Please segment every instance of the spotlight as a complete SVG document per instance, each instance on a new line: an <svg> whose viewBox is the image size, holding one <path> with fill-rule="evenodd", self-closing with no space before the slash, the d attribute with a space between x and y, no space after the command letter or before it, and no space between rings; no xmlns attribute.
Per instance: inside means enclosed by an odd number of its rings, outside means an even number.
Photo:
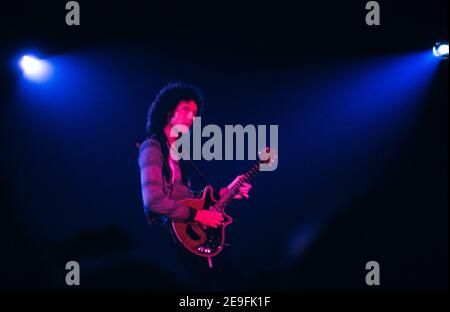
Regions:
<svg viewBox="0 0 450 312"><path fill-rule="evenodd" d="M448 59L449 49L448 43L445 43L439 42L435 44L433 48L433 53L437 58L444 59Z"/></svg>
<svg viewBox="0 0 450 312"><path fill-rule="evenodd" d="M45 60L41 60L33 56L29 55L24 55L20 60L20 66L24 74L24 76L31 80L38 81L42 81L46 79L50 73L50 65Z"/></svg>

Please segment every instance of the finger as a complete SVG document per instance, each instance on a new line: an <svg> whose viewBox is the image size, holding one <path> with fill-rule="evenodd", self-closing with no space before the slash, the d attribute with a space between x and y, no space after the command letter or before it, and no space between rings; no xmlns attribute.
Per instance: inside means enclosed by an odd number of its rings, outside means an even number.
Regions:
<svg viewBox="0 0 450 312"><path fill-rule="evenodd" d="M242 195L238 194L233 198L238 199L242 199Z"/></svg>
<svg viewBox="0 0 450 312"><path fill-rule="evenodd" d="M244 182L242 186L243 187L249 188L250 189L252 187L251 184Z"/></svg>

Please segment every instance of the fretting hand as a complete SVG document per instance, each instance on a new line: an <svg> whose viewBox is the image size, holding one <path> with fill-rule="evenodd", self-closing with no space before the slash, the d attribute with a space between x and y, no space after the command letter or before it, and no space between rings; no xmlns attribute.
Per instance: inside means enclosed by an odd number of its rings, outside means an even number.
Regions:
<svg viewBox="0 0 450 312"><path fill-rule="evenodd" d="M241 186L239 188L239 193L236 194L234 198L236 199L240 199L244 198L248 199L249 197L249 190L250 192L252 186L248 183L247 182L243 182ZM225 188L220 189L220 193L221 199L225 193L234 186L242 180L240 179L245 179L245 175L239 175Z"/></svg>

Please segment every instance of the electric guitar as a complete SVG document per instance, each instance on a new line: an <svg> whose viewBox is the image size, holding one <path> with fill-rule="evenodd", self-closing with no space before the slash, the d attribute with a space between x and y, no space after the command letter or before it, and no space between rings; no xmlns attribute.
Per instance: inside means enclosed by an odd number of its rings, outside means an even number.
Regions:
<svg viewBox="0 0 450 312"><path fill-rule="evenodd" d="M224 220L222 224L216 228L207 227L195 221L186 222L180 221L172 221L172 226L177 238L183 246L193 253L199 256L211 258L218 255L223 249L225 238L225 231L227 226L231 224L233 220L229 215L225 213L225 209L239 192L239 188L245 182L250 182L260 170L260 164L266 164L272 167L276 157L266 147L265 152L266 159L262 160L260 159L244 174L244 178L242 179L226 192L220 200L213 197L213 186L208 186L205 188L201 199L186 199L179 202L197 210L207 209L216 211L222 213Z"/></svg>

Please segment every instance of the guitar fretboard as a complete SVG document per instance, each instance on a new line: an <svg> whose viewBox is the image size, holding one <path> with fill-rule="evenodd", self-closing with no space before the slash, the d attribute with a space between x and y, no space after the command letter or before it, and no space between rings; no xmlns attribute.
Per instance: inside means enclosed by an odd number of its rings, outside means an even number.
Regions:
<svg viewBox="0 0 450 312"><path fill-rule="evenodd" d="M232 202L235 196L239 193L239 189L243 184L245 182L249 182L253 180L256 175L259 171L260 167L260 163L258 162L257 162L244 174L244 178L242 179L232 187L228 189L219 202L215 205L218 210L222 212L223 212L226 207Z"/></svg>

